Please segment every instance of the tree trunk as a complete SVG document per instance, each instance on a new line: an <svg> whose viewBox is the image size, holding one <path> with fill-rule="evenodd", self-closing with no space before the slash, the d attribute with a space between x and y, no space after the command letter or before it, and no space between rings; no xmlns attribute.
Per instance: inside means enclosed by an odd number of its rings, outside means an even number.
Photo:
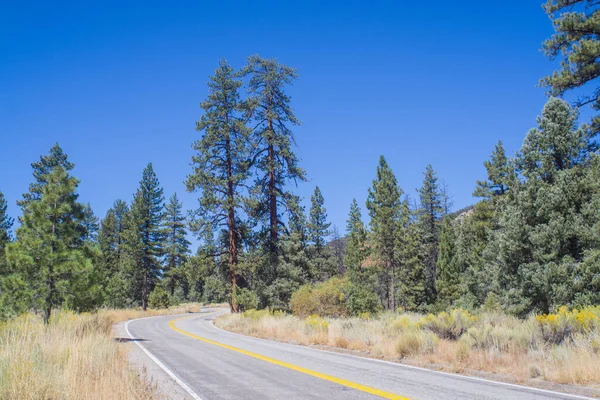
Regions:
<svg viewBox="0 0 600 400"><path fill-rule="evenodd" d="M146 312L148 305L148 272L144 268L144 273L142 285L142 310Z"/></svg>
<svg viewBox="0 0 600 400"><path fill-rule="evenodd" d="M231 147L229 137L226 141L226 147L228 187L228 195L229 201L228 216L229 250L229 276L231 283L231 291L230 302L231 312L235 313L239 312L239 306L236 299L237 285L238 244L235 218L234 199L234 195L232 163Z"/></svg>
<svg viewBox="0 0 600 400"><path fill-rule="evenodd" d="M268 123L271 134L268 141L269 180L268 186L269 202L270 224L270 240L269 247L272 264L275 268L277 251L278 228L277 205L277 198L276 187L274 146L272 142L273 128L272 122L270 119Z"/></svg>
<svg viewBox="0 0 600 400"><path fill-rule="evenodd" d="M391 264L391 279L390 283L391 305L391 310L395 312L396 307L395 296L395 266L393 262Z"/></svg>

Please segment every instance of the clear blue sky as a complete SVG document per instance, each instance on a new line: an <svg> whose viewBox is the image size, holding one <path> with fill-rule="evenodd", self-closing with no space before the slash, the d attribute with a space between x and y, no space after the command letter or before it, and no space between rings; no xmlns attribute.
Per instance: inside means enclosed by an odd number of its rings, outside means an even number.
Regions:
<svg viewBox="0 0 600 400"><path fill-rule="evenodd" d="M475 180L485 178L484 162L500 138L510 154L515 153L545 102L544 89L537 87L537 81L557 67L540 53L541 42L553 32L551 24L541 7L542 0L508 0L500 3L475 1L449 2L436 0L424 2L317 2L254 1L100 2L7 2L0 13L0 189L9 200L9 212L16 217L20 212L15 204L32 180L30 164L58 141L76 165L74 174L81 179L80 198L102 216L117 197L130 201L146 164L152 162L168 197L176 190L187 209L194 207L197 195L185 193L184 180L190 170L191 142L200 136L193 128L200 115L199 102L206 97L206 82L223 56L235 67L241 67L249 54L273 57L299 70L300 78L290 90L294 109L303 124L296 129L297 151L311 180L297 189L307 204L315 184L323 191L330 220L343 230L351 199L355 196L363 207L381 153L388 159L404 191L414 197L426 164L431 163L453 193L456 209L472 204Z"/></svg>

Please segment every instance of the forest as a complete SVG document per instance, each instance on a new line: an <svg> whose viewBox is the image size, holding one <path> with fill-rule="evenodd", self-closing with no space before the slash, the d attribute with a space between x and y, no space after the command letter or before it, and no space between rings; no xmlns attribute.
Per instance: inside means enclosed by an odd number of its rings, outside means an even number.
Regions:
<svg viewBox="0 0 600 400"><path fill-rule="evenodd" d="M198 205L186 211L176 194L166 196L151 163L143 170L138 188L130 199L117 199L103 218L96 217L91 206L78 201L77 167L58 143L32 164L32 182L21 199L6 199L0 191L0 318L7 319L31 310L41 313L48 324L54 309L89 311L101 308L160 308L186 302L229 303L233 312L262 308L307 314L358 315L386 310L437 312L458 308L500 310L518 317L558 311L562 306L581 307L600 304L600 159L596 137L600 128L598 115L587 121L580 117L579 107L600 108L600 91L588 87L600 74L597 59L600 55L597 27L598 14L573 11L572 6L591 7L587 1L551 0L545 6L557 32L542 45L549 59L562 59L560 70L540 81L550 96L537 118L537 125L524 134L522 146L514 155L507 154L500 140L484 163L488 179L474 183L475 205L453 212L448 189L431 165L426 168L416 199L401 187L384 154L373 168L373 179L365 204L350 203L345 233L337 232L328 220L325 199L316 185L307 211L293 189L308 178L296 153L294 130L299 122L286 89L295 82L299 71L272 58L249 56L245 66L237 71L223 58L208 81L209 96L200 103L201 110L189 175L183 178L187 191L198 194ZM7 201L17 201L21 211L17 224L7 213ZM573 88L591 92L571 103L561 98ZM190 234L198 240L200 246L192 250Z"/></svg>

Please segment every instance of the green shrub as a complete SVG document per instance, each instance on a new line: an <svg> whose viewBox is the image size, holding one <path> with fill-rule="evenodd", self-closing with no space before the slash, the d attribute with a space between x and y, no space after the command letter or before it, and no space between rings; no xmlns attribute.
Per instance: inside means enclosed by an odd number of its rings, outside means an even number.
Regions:
<svg viewBox="0 0 600 400"><path fill-rule="evenodd" d="M149 294L148 303L149 307L155 309L161 309L168 308L170 304L169 303L170 297L167 291L160 286L156 286L150 295Z"/></svg>
<svg viewBox="0 0 600 400"><path fill-rule="evenodd" d="M305 285L293 294L290 303L293 314L304 317L314 315L333 317L338 317L347 316L349 313L347 302L348 300L349 284L347 279L334 277L326 281L311 285Z"/></svg>
<svg viewBox="0 0 600 400"><path fill-rule="evenodd" d="M356 285L350 285L350 286L347 304L348 309L351 314L356 316L360 316L366 313L373 314L379 312L382 308L379 296L368 288Z"/></svg>
<svg viewBox="0 0 600 400"><path fill-rule="evenodd" d="M235 298L237 303L240 311L244 311L257 308L259 300L257 295L252 291L246 288L236 288Z"/></svg>

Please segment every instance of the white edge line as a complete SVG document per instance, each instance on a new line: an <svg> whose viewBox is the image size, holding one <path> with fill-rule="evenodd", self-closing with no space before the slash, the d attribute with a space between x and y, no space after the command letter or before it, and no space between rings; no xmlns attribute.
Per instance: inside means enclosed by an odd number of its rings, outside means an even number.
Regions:
<svg viewBox="0 0 600 400"><path fill-rule="evenodd" d="M165 372L178 384L195 400L202 400L195 392L180 379L169 369L156 357L136 340L130 332L128 328L129 323L133 321L142 320L140 319L157 318L155 317L146 317L132 320L128 320L125 325L125 329L130 338L133 339L134 343L153 361Z"/></svg>
<svg viewBox="0 0 600 400"><path fill-rule="evenodd" d="M299 348L313 350L336 355L346 357L355 358L367 361L372 361L386 364L402 368L410 369L433 373L448 376L455 378L469 380L510 387L530 391L549 394L576 399L595 400L595 398L578 395L560 392L522 385L514 384L482 378L441 371L389 361L343 353L329 350L320 349L308 346L298 345L290 343L271 340L242 334L226 330L214 325L214 319L208 322L214 328L221 331L246 338L254 339L273 343L282 344Z"/></svg>

